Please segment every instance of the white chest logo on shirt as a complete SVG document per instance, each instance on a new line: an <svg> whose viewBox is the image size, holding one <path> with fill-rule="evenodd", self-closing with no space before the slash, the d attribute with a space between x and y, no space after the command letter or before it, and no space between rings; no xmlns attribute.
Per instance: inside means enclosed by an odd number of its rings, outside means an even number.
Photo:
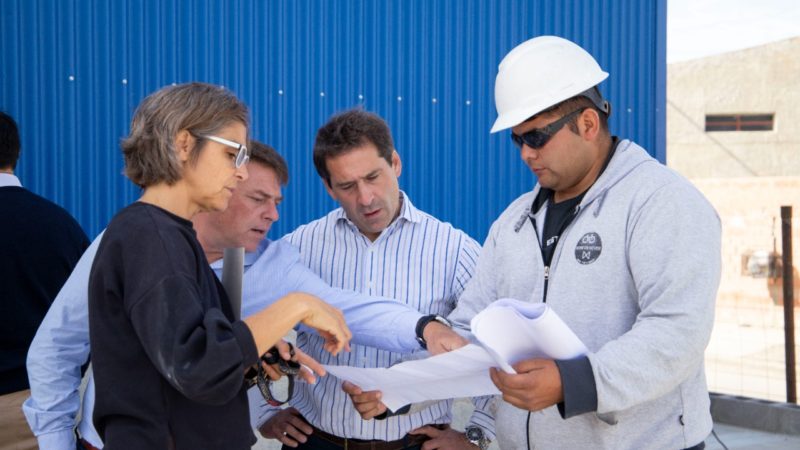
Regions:
<svg viewBox="0 0 800 450"><path fill-rule="evenodd" d="M592 263L600 256L602 249L602 242L600 236L594 232L584 234L577 244L575 250L575 256L578 262L585 265Z"/></svg>

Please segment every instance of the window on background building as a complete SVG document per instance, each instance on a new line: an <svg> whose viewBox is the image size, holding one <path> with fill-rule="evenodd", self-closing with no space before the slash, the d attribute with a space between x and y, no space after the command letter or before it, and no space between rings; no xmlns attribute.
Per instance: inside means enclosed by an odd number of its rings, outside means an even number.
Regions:
<svg viewBox="0 0 800 450"><path fill-rule="evenodd" d="M715 114L711 115L706 115L705 122L705 131L769 131L773 129L774 119L774 114Z"/></svg>

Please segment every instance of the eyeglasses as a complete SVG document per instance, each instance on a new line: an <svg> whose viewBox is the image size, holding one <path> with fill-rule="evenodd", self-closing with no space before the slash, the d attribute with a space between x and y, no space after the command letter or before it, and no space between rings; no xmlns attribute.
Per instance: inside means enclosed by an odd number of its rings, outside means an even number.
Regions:
<svg viewBox="0 0 800 450"><path fill-rule="evenodd" d="M201 138L207 139L233 148L237 149L238 152L236 156L234 164L237 169L248 163L250 156L248 149L245 145L223 138L217 136L209 135L202 135Z"/></svg>
<svg viewBox="0 0 800 450"><path fill-rule="evenodd" d="M574 111L547 125L545 127L533 129L522 134L521 136L511 133L511 139L518 148L522 148L523 144L527 145L532 148L537 150L541 148L567 123L578 114L588 108L584 107Z"/></svg>

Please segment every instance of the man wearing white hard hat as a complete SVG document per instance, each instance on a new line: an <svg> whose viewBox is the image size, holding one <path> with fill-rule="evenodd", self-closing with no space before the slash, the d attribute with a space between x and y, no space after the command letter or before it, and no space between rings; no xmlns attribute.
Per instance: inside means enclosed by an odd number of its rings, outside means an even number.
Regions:
<svg viewBox="0 0 800 450"><path fill-rule="evenodd" d="M498 116L491 132L511 129L510 137L538 181L533 190L513 201L492 226L478 262L476 273L448 319L466 326L475 314L496 299L507 297L548 304L585 343L589 354L573 360L534 359L517 362L514 375L492 369L491 378L503 394L496 416L498 443L505 449L538 448L699 449L713 427L703 365L704 351L710 337L720 272L720 222L712 206L687 180L658 162L636 143L610 135L607 122L611 109L596 87L608 76L589 53L569 40L545 35L523 43L511 51L500 64L494 92Z"/></svg>

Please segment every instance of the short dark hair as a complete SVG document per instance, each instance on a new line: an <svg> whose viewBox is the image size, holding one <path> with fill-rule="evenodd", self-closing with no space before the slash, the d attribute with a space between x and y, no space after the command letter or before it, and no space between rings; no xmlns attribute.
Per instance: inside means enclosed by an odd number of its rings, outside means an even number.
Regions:
<svg viewBox="0 0 800 450"><path fill-rule="evenodd" d="M335 157L367 144L371 143L377 148L379 156L383 158L391 165L394 146L390 130L386 122L376 114L359 109L350 109L333 116L318 130L313 151L313 158L315 167L319 175L331 187L330 175L326 163L327 159Z"/></svg>
<svg viewBox="0 0 800 450"><path fill-rule="evenodd" d="M249 143L250 157L251 161L262 165L275 171L281 185L284 186L288 184L289 176L288 167L284 158L272 147L259 141L251 140Z"/></svg>
<svg viewBox="0 0 800 450"><path fill-rule="evenodd" d="M20 139L17 125L15 121L11 116L4 112L0 111L0 168L8 168L15 169L20 153Z"/></svg>

